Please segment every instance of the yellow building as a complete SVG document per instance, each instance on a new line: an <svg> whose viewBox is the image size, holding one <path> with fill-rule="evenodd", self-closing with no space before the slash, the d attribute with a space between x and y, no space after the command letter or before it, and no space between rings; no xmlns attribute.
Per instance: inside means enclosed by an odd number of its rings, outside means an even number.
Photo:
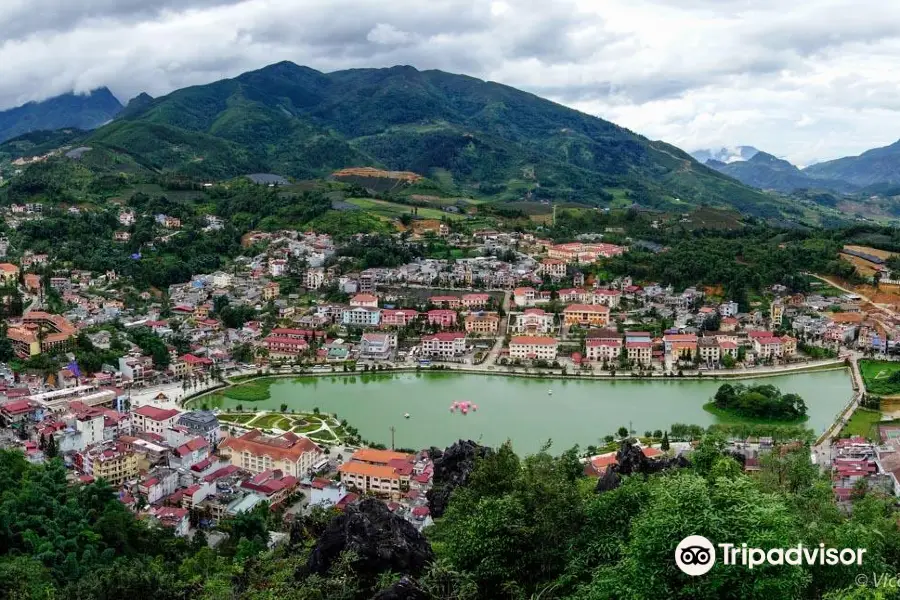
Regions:
<svg viewBox="0 0 900 600"><path fill-rule="evenodd" d="M114 487L120 486L127 480L136 478L139 473L137 457L134 452L120 446L99 451L91 457L91 473L95 479L104 479Z"/></svg>
<svg viewBox="0 0 900 600"><path fill-rule="evenodd" d="M573 304L565 308L563 312L564 322L567 326L577 325L606 326L609 322L610 308L604 305Z"/></svg>
<svg viewBox="0 0 900 600"><path fill-rule="evenodd" d="M500 319L496 313L481 313L479 314L470 314L465 317L465 329L467 333L486 334L497 334Z"/></svg>

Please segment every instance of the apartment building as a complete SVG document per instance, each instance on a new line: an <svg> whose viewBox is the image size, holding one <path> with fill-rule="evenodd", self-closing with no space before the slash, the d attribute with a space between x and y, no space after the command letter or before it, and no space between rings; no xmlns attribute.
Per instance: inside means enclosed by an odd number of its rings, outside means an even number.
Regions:
<svg viewBox="0 0 900 600"><path fill-rule="evenodd" d="M302 477L325 456L320 448L307 438L298 436L290 432L277 437L264 435L260 430L253 430L239 437L228 437L219 444L220 453L229 455L231 464L256 474L267 470L278 469L289 475Z"/></svg>
<svg viewBox="0 0 900 600"><path fill-rule="evenodd" d="M558 341L554 338L550 337L528 336L515 336L511 338L509 346L509 354L511 358L528 359L539 359L551 361L557 358Z"/></svg>

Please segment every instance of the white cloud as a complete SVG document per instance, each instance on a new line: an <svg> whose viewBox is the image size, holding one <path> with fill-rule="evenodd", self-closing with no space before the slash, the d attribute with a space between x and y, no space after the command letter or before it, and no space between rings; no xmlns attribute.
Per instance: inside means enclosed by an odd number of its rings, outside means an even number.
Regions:
<svg viewBox="0 0 900 600"><path fill-rule="evenodd" d="M323 70L403 64L460 72L526 89L616 122L649 137L662 139L686 148L748 144L802 164L862 151L900 138L900 73L893 68L900 56L900 4L876 0L808 0L800 4L769 0L604 0L495 0L399 0L389 3L354 0L98 0L9 0L0 16L0 108L72 90L83 91L106 84L124 100L143 90L156 95L181 87L231 76L284 59Z"/></svg>

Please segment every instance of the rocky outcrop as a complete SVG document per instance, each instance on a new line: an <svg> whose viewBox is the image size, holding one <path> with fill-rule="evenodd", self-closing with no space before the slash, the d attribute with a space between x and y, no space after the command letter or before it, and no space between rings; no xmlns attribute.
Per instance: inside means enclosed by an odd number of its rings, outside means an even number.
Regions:
<svg viewBox="0 0 900 600"><path fill-rule="evenodd" d="M389 511L384 503L371 497L353 505L348 506L343 514L336 516L319 538L306 565L305 573L326 573L344 551L352 551L357 557L353 568L364 581L386 571L407 575L418 575L435 558L430 545L421 533L410 523Z"/></svg>
<svg viewBox="0 0 900 600"><path fill-rule="evenodd" d="M410 579L406 577L404 577L388 588L378 593L372 600L429 600L429 596Z"/></svg>
<svg viewBox="0 0 900 600"><path fill-rule="evenodd" d="M429 451L434 463L433 486L427 493L431 515L436 518L443 515L447 507L452 492L458 487L466 484L471 473L474 469L476 460L487 456L493 452L491 448L479 445L473 441L459 440L443 451L434 447Z"/></svg>
<svg viewBox="0 0 900 600"><path fill-rule="evenodd" d="M598 482L595 491L601 493L615 489L620 485L622 476L638 474L647 475L660 472L667 469L690 467L690 462L683 456L668 458L648 459L640 448L630 439L625 439L621 444L616 456L617 463L608 467Z"/></svg>

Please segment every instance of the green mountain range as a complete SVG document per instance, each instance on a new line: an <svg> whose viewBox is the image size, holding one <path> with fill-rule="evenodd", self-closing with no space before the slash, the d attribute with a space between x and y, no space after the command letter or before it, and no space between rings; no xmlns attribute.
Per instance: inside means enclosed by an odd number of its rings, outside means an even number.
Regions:
<svg viewBox="0 0 900 600"><path fill-rule="evenodd" d="M93 129L113 119L122 109L122 105L106 87L101 87L85 95L69 93L54 97L41 102L31 102L18 107L0 112L0 142L5 141L35 131L75 128L86 130Z"/></svg>
<svg viewBox="0 0 900 600"><path fill-rule="evenodd" d="M302 179L325 177L341 167L371 166L416 172L430 179L442 192L498 200L556 200L602 205L631 204L665 208L696 205L730 207L761 216L780 216L786 205L696 162L686 153L664 142L652 141L619 126L510 87L465 76L401 66L384 69L356 69L326 74L285 61L235 78L179 90L165 96L133 103L113 122L93 132L84 143L123 152L148 169L217 180L249 173L272 173Z"/></svg>
<svg viewBox="0 0 900 600"><path fill-rule="evenodd" d="M803 172L810 176L821 179L834 179L846 181L859 187L871 186L879 184L900 184L900 141L890 145L866 151L858 156L846 157L809 166Z"/></svg>

